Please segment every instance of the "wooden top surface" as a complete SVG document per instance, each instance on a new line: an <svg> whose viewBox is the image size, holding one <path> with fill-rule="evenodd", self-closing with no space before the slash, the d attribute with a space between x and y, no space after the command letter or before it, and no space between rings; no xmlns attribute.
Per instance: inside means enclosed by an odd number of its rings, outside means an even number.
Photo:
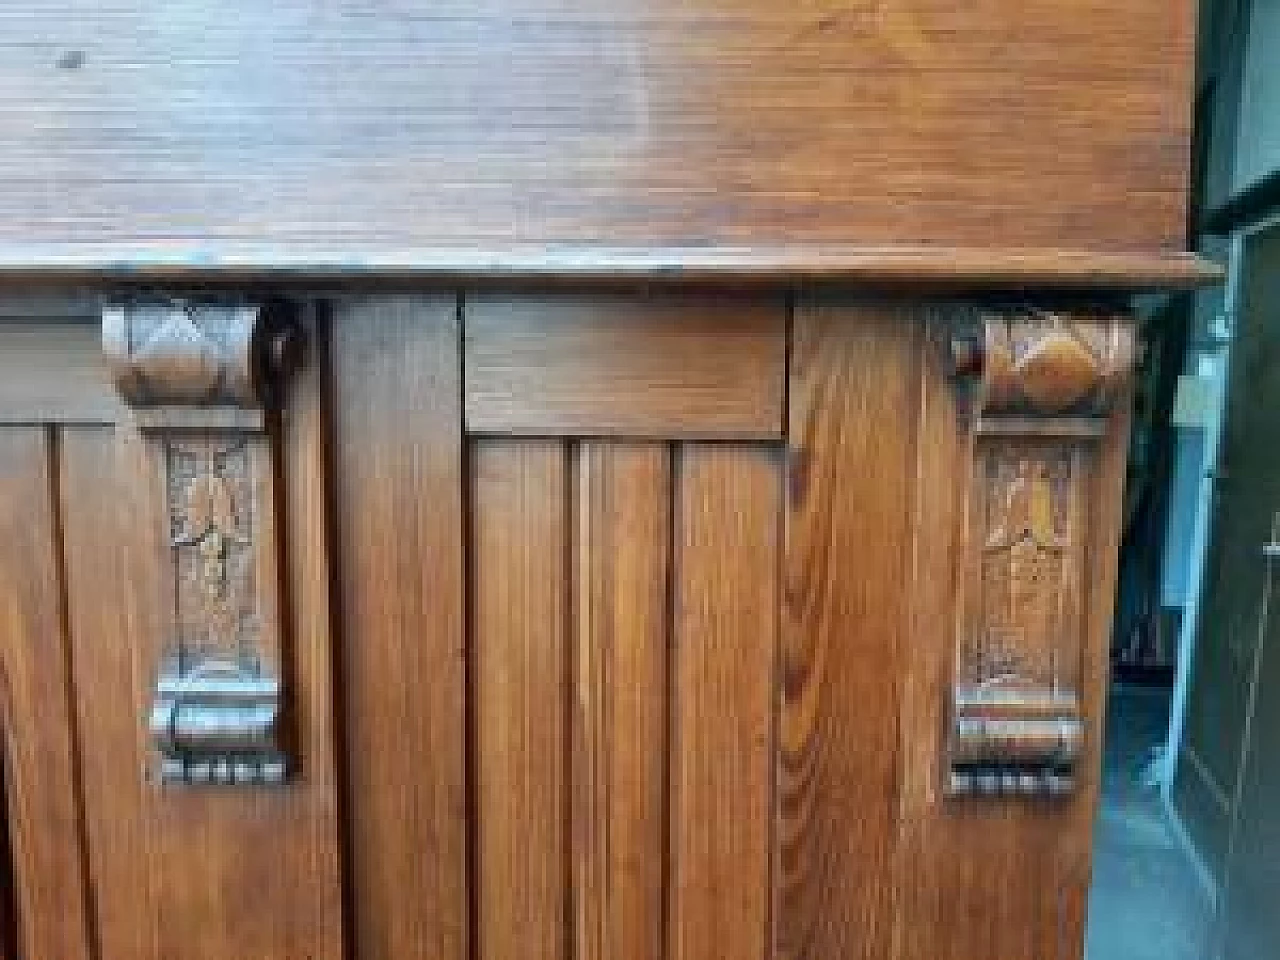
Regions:
<svg viewBox="0 0 1280 960"><path fill-rule="evenodd" d="M223 0L33 0L0 8L0 274L148 270L287 270L520 273L546 255L552 266L531 274L602 270L621 248L654 262L777 274L815 258L832 274L909 259L938 266L994 250L998 271L1017 273L1015 260L1069 251L1067 273L1181 273L1184 232L1194 24L1191 0L364 0Z"/></svg>

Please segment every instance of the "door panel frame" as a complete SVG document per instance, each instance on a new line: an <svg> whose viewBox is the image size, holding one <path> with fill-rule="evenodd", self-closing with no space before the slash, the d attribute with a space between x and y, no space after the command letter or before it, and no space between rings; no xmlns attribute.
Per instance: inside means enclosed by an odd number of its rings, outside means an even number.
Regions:
<svg viewBox="0 0 1280 960"><path fill-rule="evenodd" d="M1218 295L1222 297L1209 331L1218 349L1212 358L1216 363L1219 387L1214 399L1214 409L1206 424L1203 445L1204 454L1192 530L1188 579L1190 587L1179 633L1168 734L1165 743L1160 785L1163 803L1180 844L1188 856L1212 907L1216 907L1220 896L1220 877L1216 877L1203 853L1197 847L1176 803L1176 785L1186 738L1186 724L1195 673L1196 652L1200 639L1200 619L1214 534L1215 499L1230 398L1232 367L1239 332L1252 245L1272 233L1280 240L1280 213L1232 233L1228 245L1227 281L1222 291L1205 290L1198 296L1210 298L1205 314L1210 312Z"/></svg>

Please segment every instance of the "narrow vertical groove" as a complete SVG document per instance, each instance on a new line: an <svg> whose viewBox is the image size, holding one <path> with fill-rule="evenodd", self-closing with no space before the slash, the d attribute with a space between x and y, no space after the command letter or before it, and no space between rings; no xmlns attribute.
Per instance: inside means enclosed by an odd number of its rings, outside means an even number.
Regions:
<svg viewBox="0 0 1280 960"><path fill-rule="evenodd" d="M673 442L669 445L668 542L666 630L668 642L665 682L665 770L664 853L663 938L665 960L678 960L675 945L677 905L674 901L677 890L675 879L679 867L678 854L679 825L676 821L675 812L679 807L675 793L679 785L675 773L675 759L679 746L678 703L678 687L680 640L675 627L680 602L678 566L680 560L679 545L682 541L679 505L682 496L684 480L683 443Z"/></svg>
<svg viewBox="0 0 1280 960"><path fill-rule="evenodd" d="M77 852L85 913L85 939L91 959L100 960L102 953L99 931L97 900L90 867L85 791L83 782L82 741L77 703L68 593L69 585L65 546L61 472L62 468L61 439L58 426L49 423L44 429L47 454L46 472L53 541L53 558L57 581L57 613L61 654L66 682L64 691L71 755L71 782L75 812Z"/></svg>
<svg viewBox="0 0 1280 960"><path fill-rule="evenodd" d="M0 851L4 855L0 862L0 869L8 870L8 885L3 889L0 907L4 914L0 916L0 949L4 949L3 960L17 960L19 946L23 941L22 912L19 894L21 879L18 869L18 861L13 844L14 821L12 817L13 798L10 792L10 768L16 765L12 732L14 726L10 684L10 679L6 670L0 667L0 819Z"/></svg>
<svg viewBox="0 0 1280 960"><path fill-rule="evenodd" d="M581 672L584 668L582 613L585 573L580 567L588 553L579 546L588 523L583 511L589 508L591 493L587 480L589 451L579 441L565 441L567 463L565 474L566 521L565 526L565 587L567 680L564 684L566 788L564 792L565 814L564 839L567 849L565 876L568 884L565 901L566 957L572 960L581 954L580 941L588 935L581 889L584 883L584 857L578 850L577 821L590 824L594 809L588 799L579 795L592 789L590 776L594 772L594 762L575 763L576 744L592 747L587 712L579 707L583 696Z"/></svg>
<svg viewBox="0 0 1280 960"><path fill-rule="evenodd" d="M477 708L475 665L475 574L476 552L474 548L475 513L473 447L466 432L465 418L466 324L466 295L459 291L455 301L455 320L459 368L464 373L457 378L460 451L462 551L463 667L463 750L464 846L466 919L464 926L466 941L463 952L469 960L478 960L481 956L481 933L479 927L479 872L477 757Z"/></svg>
<svg viewBox="0 0 1280 960"><path fill-rule="evenodd" d="M782 646L785 627L783 609L786 569L786 529L788 485L785 470L789 459L785 437L777 457L779 469L777 473L779 511L776 517L775 594L773 601L775 629L773 650L769 665L770 677L769 768L767 885L764 956L769 960L777 956L777 917L779 912L780 842L779 832L780 776L780 731L783 693L782 680Z"/></svg>
<svg viewBox="0 0 1280 960"><path fill-rule="evenodd" d="M779 456L779 506L776 533L777 538L775 616L775 642L771 669L770 769L768 915L766 922L766 956L771 959L779 956L778 917L780 910L781 842L780 835L781 719L784 695L782 646L786 629L784 608L787 570L787 530L789 513L790 419L792 355L796 292L788 290L784 302L781 433Z"/></svg>
<svg viewBox="0 0 1280 960"><path fill-rule="evenodd" d="M577 774L574 762L575 710L578 630L575 613L578 592L582 588L576 573L578 553L575 535L581 521L580 479L583 451L581 442L569 440L559 444L564 463L563 471L566 522L561 525L564 570L562 619L559 626L564 647L564 674L561 688L564 692L561 707L564 712L562 740L564 781L562 792L563 816L562 840L563 848L563 874L567 884L564 900L563 937L564 941L563 954L566 960L576 960L577 950L575 923L580 898L575 879L573 818L575 785Z"/></svg>
<svg viewBox="0 0 1280 960"><path fill-rule="evenodd" d="M927 377L928 369L926 354L933 342L928 326L930 316L919 322L922 327L918 339L919 365L916 379L916 415L914 419L914 473L918 480L924 473L925 445L920 441L932 410L929 405L930 388ZM910 541L907 548L909 584L917 584L921 578L924 513L926 508L923 485L918 481L912 494L909 525ZM908 839L907 833L909 820L908 791L899 791L893 858L896 881L907 866L904 861ZM902 954L904 913L902 903L897 903L891 922L890 956L896 960ZM909 637L919 632L920 601L914 590L909 620ZM898 729L900 765L904 765L911 754L905 739L907 735L907 726L899 722ZM931 777L942 777L943 765L940 757L930 772ZM899 766L898 783L904 782L906 771ZM899 711L904 709L905 698L900 698Z"/></svg>
<svg viewBox="0 0 1280 960"><path fill-rule="evenodd" d="M291 563L295 560L296 548L292 544L291 525L298 522L309 523L311 518L296 516L290 507L285 471L285 418L277 411L268 411L265 418L266 428L262 438L269 477L269 497L261 502L260 511L275 518L273 524L275 534L269 547L272 563L277 573L274 581L277 592L276 615L277 668L286 690L295 690L297 681L295 652L297 632L297 588ZM305 765L310 761L300 743L299 732L294 724L286 724L284 732L285 748L295 759L295 773L299 776L307 776ZM331 750L338 753L337 730L336 725ZM251 521L256 532L259 522L256 514Z"/></svg>
<svg viewBox="0 0 1280 960"><path fill-rule="evenodd" d="M662 867L661 918L661 937L662 960L667 960L671 956L670 943L673 857L672 846L674 841L672 817L673 805L671 796L673 744L674 676L674 620L676 509L676 442L665 444L666 491L666 522L665 572L663 588L663 630L664 656L662 684L663 695L662 766L663 783L661 821L662 848L660 852Z"/></svg>
<svg viewBox="0 0 1280 960"><path fill-rule="evenodd" d="M348 713L345 692L344 650L348 639L345 634L345 599L339 587L338 525L337 510L339 472L336 467L337 439L334 434L333 391L330 345L331 310L327 301L313 300L305 310L310 322L310 348L317 373L317 386L314 401L317 405L321 431L319 461L325 482L322 508L323 538L327 553L326 576L330 615L330 670L334 681L331 691L333 710L333 758L338 808L337 827L339 846L339 886L343 913L341 952L345 960L357 960L358 928L361 919L358 913L354 870L354 840L350 813L352 809ZM285 483L276 482L277 497L281 504L288 498ZM293 624L293 602L287 601L281 605ZM292 577L281 577L281 583L291 589ZM280 514L288 524L289 518L281 506ZM291 630L287 641L292 645L295 639ZM279 539L282 545L290 539L287 534Z"/></svg>
<svg viewBox="0 0 1280 960"><path fill-rule="evenodd" d="M464 648L463 669L465 693L464 698L464 787L465 807L468 813L464 843L466 863L467 938L466 953L469 960L479 960L482 954L481 932L479 928L479 840L477 766L477 708L475 665L476 642L474 629L475 579L475 551L469 548L474 543L475 503L473 492L472 444L464 436L462 447L464 574Z"/></svg>
<svg viewBox="0 0 1280 960"><path fill-rule="evenodd" d="M790 421L792 370L793 336L795 324L796 295L793 290L788 290L784 299L782 378L781 393L782 402L781 421L779 428L784 450L790 445ZM786 518L785 508L781 515Z"/></svg>
<svg viewBox="0 0 1280 960"><path fill-rule="evenodd" d="M906 653L916 633L918 613L916 591L912 588L908 593L904 630L894 633L895 647L892 653L895 679L900 685L895 695L897 709L894 716L898 771L892 781L896 791L889 857L893 879L888 921L890 958L898 960L903 950L904 907L900 893L902 870L912 868L906 861L909 792L904 787L910 773L905 768L914 756L907 739L910 722L904 719L904 711L909 710L907 694L901 686L907 676ZM929 324L932 316L906 318L912 323L913 367L909 382L915 386L912 415L908 417L909 436L904 455L904 474L914 479L909 493L903 559L905 583L915 586L922 577L920 550L923 541L922 528L926 485L924 481L924 446L921 441L929 413L928 352L933 342ZM939 756L924 776L940 784L944 769L943 758Z"/></svg>
<svg viewBox="0 0 1280 960"><path fill-rule="evenodd" d="M7 709L0 717L0 742L5 749L0 749L0 870L5 871L4 883L0 887L0 959L5 960L18 960L17 948L20 941L19 916L16 892L21 881L10 842L10 829L7 768L8 764L7 737Z"/></svg>
<svg viewBox="0 0 1280 960"><path fill-rule="evenodd" d="M661 934L659 938L663 960L668 960L671 954L669 944L673 833L671 796L673 743L672 738L673 696L673 644L675 565L675 523L676 443L665 444L666 494L666 522L665 569L663 603L663 629L664 657L662 682L663 686L662 774L663 778L661 824L662 848L660 852L661 862Z"/></svg>
<svg viewBox="0 0 1280 960"><path fill-rule="evenodd" d="M599 642L598 689L602 698L598 729L600 733L592 760L593 768L602 774L602 794L599 805L600 854L595 861L595 881L601 892L600 926L594 933L600 951L589 960L609 960L613 955L609 931L616 929L617 918L614 913L613 862L614 822L614 773L610 760L616 748L614 718L618 694L615 683L617 677L615 624L611 616ZM617 464L611 454L601 458L606 465L603 477L593 471L592 478L598 486L602 515L608 519L614 517ZM618 546L613 525L608 525L603 529L605 565L604 595L616 603L616 557Z"/></svg>
<svg viewBox="0 0 1280 960"><path fill-rule="evenodd" d="M316 301L312 313L312 348L320 385L318 400L324 433L321 452L323 471L330 482L326 484L327 500L325 507L326 541L330 546L330 562L327 566L331 617L331 639L330 658L332 675L335 679L332 689L335 737L339 748L334 751L334 768L339 806L338 824L340 869L340 887L344 914L342 951L346 960L356 960L362 920L356 890L353 783L349 759L353 752L353 739L346 695L346 649L350 639L345 628L347 621L346 598L339 586L342 566L345 560L340 549L340 517L338 507L342 492L336 453L339 441L333 410L335 387L329 352L332 311L328 301Z"/></svg>

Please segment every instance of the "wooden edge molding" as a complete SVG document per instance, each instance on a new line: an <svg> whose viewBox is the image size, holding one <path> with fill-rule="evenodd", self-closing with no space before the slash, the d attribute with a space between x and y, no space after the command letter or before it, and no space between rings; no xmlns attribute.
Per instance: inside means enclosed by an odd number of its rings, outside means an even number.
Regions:
<svg viewBox="0 0 1280 960"><path fill-rule="evenodd" d="M156 244L66 244L20 247L0 245L0 281L38 285L57 283L206 283L422 280L484 282L516 281L589 283L642 282L787 284L792 281L953 287L1110 289L1129 290L1191 288L1220 282L1225 274L1220 266L1189 253L934 247L874 247L837 243L672 246L530 245L507 247L412 248L368 247L355 250L231 242L217 244L193 241Z"/></svg>
<svg viewBox="0 0 1280 960"><path fill-rule="evenodd" d="M954 796L1063 797L1072 794L1085 731L1081 688L1087 629L1085 596L1094 546L1090 541L1091 483L1098 440L1115 405L1124 396L1136 356L1134 325L1128 315L1108 309L1060 311L1030 307L977 312L953 325L946 356L961 394L963 416L968 426L968 488L961 540L960 613L951 696L947 794Z"/></svg>
<svg viewBox="0 0 1280 960"><path fill-rule="evenodd" d="M146 433L145 451L160 477L157 487L164 497L164 545L168 583L154 586L170 600L168 652L159 666L149 725L156 752L158 780L165 783L282 783L288 764L279 743L283 667L276 507L277 447L273 421L265 415L277 398L280 380L300 358L301 335L287 306L165 299L109 304L102 312L102 342L120 395L136 414L135 427Z"/></svg>

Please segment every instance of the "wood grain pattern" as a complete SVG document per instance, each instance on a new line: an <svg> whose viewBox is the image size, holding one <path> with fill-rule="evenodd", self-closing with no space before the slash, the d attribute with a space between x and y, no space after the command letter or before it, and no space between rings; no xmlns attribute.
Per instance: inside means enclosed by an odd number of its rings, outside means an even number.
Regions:
<svg viewBox="0 0 1280 960"><path fill-rule="evenodd" d="M1088 367L1059 343L1047 381L1023 368L1007 419L965 419L946 362L950 330L976 308L922 297L797 291L789 346L781 294L773 290L484 292L465 305L454 292L344 292L309 319L317 349L285 398L279 466L260 502L273 505L279 545L260 572L278 585L280 649L294 695L288 736L301 761L298 779L278 791L165 791L147 779L146 715L159 654L170 642L175 596L161 445L141 437L133 424L0 428L0 607L15 624L0 645L9 797L24 935L53 943L23 954L90 960L252 959L497 960L970 960L1077 957L1081 951L1127 417L1097 415ZM1070 450L1070 514L1081 553L1070 565L1080 657L1062 665L1085 721L1077 794L1058 803L953 801L944 796L958 628L996 606L965 604L983 564L965 549L965 526L980 529L1002 557L1019 530L983 520L1001 502L1044 542L1061 540L1052 513L1058 473L1018 479L1017 458L1053 463ZM1027 608L1035 672L1044 674L1052 609ZM1022 394L1072 415L1066 426L1043 429ZM468 421L475 371L485 370L484 418ZM71 700L64 719L52 690Z"/></svg>
<svg viewBox="0 0 1280 960"><path fill-rule="evenodd" d="M662 444L584 443L576 449L574 464L574 696L573 739L574 955L581 960L661 960L665 955L665 864L662 852L667 840L667 721L671 475L668 448Z"/></svg>
<svg viewBox="0 0 1280 960"><path fill-rule="evenodd" d="M463 960L467 953L466 672L464 657L462 470L459 339L456 299L440 295L362 298L337 301L333 309L334 468L337 511L349 845L354 937L361 958Z"/></svg>
<svg viewBox="0 0 1280 960"><path fill-rule="evenodd" d="M2 696L9 844L20 883L16 889L17 923L22 955L31 958L53 957L84 960L94 957L83 843L81 796L73 719L62 591L65 586L59 563L59 523L56 499L56 466L50 432L45 428L0 428L0 639L0 692Z"/></svg>
<svg viewBox="0 0 1280 960"><path fill-rule="evenodd" d="M1089 871L1091 829L1097 798L1110 620L1128 420L1124 412L1112 415L1082 478L1086 582L1082 585L1083 637L1080 664L1080 714L1086 719L1076 794L1053 803L948 801L940 788L946 779L938 764L945 755L946 706L954 665L961 544L959 518L964 516L964 486L936 482L938 477L962 475L960 464L971 462L973 437L965 431L944 372L931 349L923 380L917 488L921 491L914 513L911 633L913 656L905 665L901 739L904 759L900 806L902 830L896 873L900 907L896 926L897 954L903 960L967 960L985 956L1074 957L1081 956Z"/></svg>
<svg viewBox="0 0 1280 960"><path fill-rule="evenodd" d="M564 960L571 955L569 922L570 898L569 775L571 660L569 645L569 521L567 451L557 443L480 441L471 449L472 539L472 658L476 848L477 956L483 960L523 960L528 957Z"/></svg>
<svg viewBox="0 0 1280 960"><path fill-rule="evenodd" d="M87 802L85 811L89 869L97 890L98 935L102 960L160 960L156 919L159 877L151 869L152 826L148 818L151 799L147 776L149 753L143 728L156 662L151 656L163 629L163 611L134 577L163 574L141 563L133 525L159 520L154 511L163 500L145 500L151 489L129 493L128 452L117 449L115 435L108 429L80 427L63 430L62 490L68 595L68 621L72 645L77 714L82 724L81 772ZM148 505L130 517L123 506L137 500Z"/></svg>
<svg viewBox="0 0 1280 960"><path fill-rule="evenodd" d="M3 359L3 372L0 376L0 423L21 423L32 424L52 422L112 423L128 415L112 385L102 354L97 323L34 319L22 322L0 321L0 355Z"/></svg>
<svg viewBox="0 0 1280 960"><path fill-rule="evenodd" d="M488 295L467 298L464 309L466 334L465 361L466 422L468 431L498 433L655 436L777 436L781 433L785 369L785 314L781 297L689 294L670 296L637 295L520 297Z"/></svg>
<svg viewBox="0 0 1280 960"><path fill-rule="evenodd" d="M901 767L898 728L901 695L898 680L906 656L909 577L908 527L913 491L920 323L909 306L832 297L799 301L793 327L786 548L779 762L779 854L777 956L794 960L839 957L877 958L893 956L892 921L895 904L891 871L896 850L897 794Z"/></svg>
<svg viewBox="0 0 1280 960"><path fill-rule="evenodd" d="M672 829L669 957L673 960L764 960L770 956L775 665L777 653L782 482L776 452L768 447L692 444L681 447L677 469L673 631Z"/></svg>
<svg viewBox="0 0 1280 960"><path fill-rule="evenodd" d="M90 864L100 909L103 960L143 960L305 956L321 960L339 960L343 946L343 915L339 871L338 798L335 772L330 628L323 604L329 583L325 512L319 378L313 376L294 384L289 403L298 413L285 429L282 452L286 485L280 496L288 551L281 594L294 599L283 620L292 625L288 643L298 775L288 787L270 790L166 789L144 781L144 715L168 623L164 500L156 448L129 430L68 430L61 477L78 714L82 730Z"/></svg>
<svg viewBox="0 0 1280 960"><path fill-rule="evenodd" d="M41 0L0 11L0 183L0 241L18 262L39 245L60 254L86 243L153 243L161 261L185 240L190 261L226 242L263 250L347 249L355 266L381 251L450 246L634 243L640 245L821 241L983 247L997 224L1002 246L1140 252L1182 248L1194 29L1192 0L1023 0L775 3L770 0L662 0L641 5L613 0L411 0L381 7L302 0L230 3Z"/></svg>

